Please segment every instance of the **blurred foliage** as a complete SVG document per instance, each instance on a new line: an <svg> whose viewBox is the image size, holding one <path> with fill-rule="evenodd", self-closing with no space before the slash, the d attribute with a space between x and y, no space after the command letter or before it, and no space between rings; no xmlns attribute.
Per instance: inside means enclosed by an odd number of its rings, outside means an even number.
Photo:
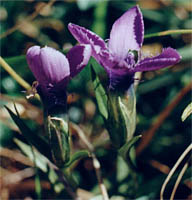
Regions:
<svg viewBox="0 0 192 200"><path fill-rule="evenodd" d="M31 45L51 46L64 52L76 43L67 28L69 22L75 23L91 29L102 37L108 39L113 22L132 6L139 4L144 16L145 34L174 29L192 29L192 5L190 0L141 0L133 1L71 0L57 1L51 6L41 10L39 14L31 21L26 19L42 4L48 3L44 1L24 0L26 1L1 1L0 8L0 33L2 34L17 24L21 24L14 32L1 39L1 55L19 75L31 84L35 80L27 65L25 58L26 51ZM102 174L110 196L117 196L113 199L123 199L133 198L142 200L159 199L159 192L163 182L169 171L181 154L191 142L191 115L182 123L181 116L184 110L191 101L190 91L183 97L161 125L148 145L136 158L137 176L131 177L124 160L120 159L115 151L109 150L108 137L95 100L94 87L92 83L90 67L88 66L68 85L68 109L70 120L80 125L96 149L96 154L102 165ZM22 87L1 68L1 83L0 124L1 128L0 136L1 176L2 188L1 193L2 199L20 199L28 197L37 198L34 185L38 180L34 174L22 174L23 170L33 166L27 157L22 155L18 147L29 152L26 139L21 136L20 132L11 119L3 105L5 105L14 112L13 105L14 102L21 117L25 119L26 125L34 135L44 136L42 107L40 101L33 99L26 100ZM137 98L137 126L135 136L147 131L158 116L182 89L191 82L191 38L191 34L178 34L149 38L144 41L143 51L149 54L157 54L161 48L170 46L178 50L182 56L182 61L174 67L153 72L146 72L142 74L142 79L136 92ZM98 195L99 191L92 163L90 158L85 158L73 165L73 174L74 178L82 190L85 199ZM43 199L62 199L69 198L65 191L55 194L46 177L42 172L38 171L41 183L41 193ZM176 193L175 199L190 199L191 186L190 171L188 170L182 180ZM85 148L74 131L72 131L73 147L74 152ZM165 198L169 198L176 179L181 167L180 167L165 191ZM96 71L103 83L107 83L107 79L103 69L98 67ZM15 179L15 174L21 172L20 179ZM16 182L10 183L8 179L12 179ZM137 147L141 144L137 141ZM118 162L114 162L116 157ZM58 183L55 187L59 188ZM100 199L96 197L91 199Z"/></svg>

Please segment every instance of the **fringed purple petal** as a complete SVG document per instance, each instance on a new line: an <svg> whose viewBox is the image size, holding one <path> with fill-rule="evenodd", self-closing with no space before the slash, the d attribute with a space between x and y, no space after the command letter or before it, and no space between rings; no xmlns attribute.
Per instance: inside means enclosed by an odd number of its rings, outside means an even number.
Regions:
<svg viewBox="0 0 192 200"><path fill-rule="evenodd" d="M90 44L92 48L92 55L99 63L100 61L100 55L101 50L107 50L106 44L105 44L104 40L97 35L91 31L86 29L83 27L70 23L69 22L68 29L69 29L71 33L80 44Z"/></svg>
<svg viewBox="0 0 192 200"><path fill-rule="evenodd" d="M179 62L181 58L181 57L177 51L176 50L169 47L169 48L164 49L160 55L150 58L146 58L142 60L135 66L134 71L134 72L143 71L147 71L156 70L173 65Z"/></svg>
<svg viewBox="0 0 192 200"><path fill-rule="evenodd" d="M48 82L48 81L45 74L46 74L42 66L42 64L40 58L40 52L41 50L39 46L34 46L30 48L29 48L26 55L27 62L29 66L29 67L37 80L38 80L39 83L47 84Z"/></svg>
<svg viewBox="0 0 192 200"><path fill-rule="evenodd" d="M68 77L70 73L69 64L67 59L65 56L65 55L54 49L49 47L45 47L41 49L40 54L40 58L42 65L42 69L44 72L47 79L48 81L49 79L49 83L55 84L62 80L66 77Z"/></svg>
<svg viewBox="0 0 192 200"><path fill-rule="evenodd" d="M143 17L141 12L138 6L136 6L130 9L124 14L114 23L110 34L109 47L109 48L112 53L120 58L125 59L129 50L139 50L141 47L143 42L144 30L144 26Z"/></svg>
<svg viewBox="0 0 192 200"><path fill-rule="evenodd" d="M72 48L67 54L66 56L68 59L70 67L70 77L73 77L79 73L87 64L91 55L92 50L90 45L80 44L82 45L77 45Z"/></svg>
<svg viewBox="0 0 192 200"><path fill-rule="evenodd" d="M117 62L112 54L110 54L108 50L101 50L99 54L99 59L100 60L96 59L100 65L104 67L104 68L107 72L113 70L113 68L117 63Z"/></svg>

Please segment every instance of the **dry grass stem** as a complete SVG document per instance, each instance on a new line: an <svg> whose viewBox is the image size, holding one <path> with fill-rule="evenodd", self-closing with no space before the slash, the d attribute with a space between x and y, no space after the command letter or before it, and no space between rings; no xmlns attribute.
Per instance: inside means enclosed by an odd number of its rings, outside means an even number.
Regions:
<svg viewBox="0 0 192 200"><path fill-rule="evenodd" d="M52 6L56 0L51 0L46 4L41 4L31 15L26 18L26 20L21 23L17 24L0 35L0 39L4 38L11 34L17 30L27 21L31 21L36 18L43 9L48 6Z"/></svg>
<svg viewBox="0 0 192 200"><path fill-rule="evenodd" d="M160 195L160 200L163 200L163 196L166 186L176 170L179 165L185 157L192 149L192 144L190 144L187 148L182 154L177 161L171 170L164 182L161 188Z"/></svg>
<svg viewBox="0 0 192 200"><path fill-rule="evenodd" d="M97 179L99 184L100 189L103 199L104 200L109 200L109 196L108 195L107 190L103 182L103 179L101 173L100 167L100 163L98 159L96 157L94 153L94 149L93 145L89 142L84 133L80 127L73 123L70 123L74 129L77 133L79 137L86 146L91 153L91 154L93 161L93 166L95 170Z"/></svg>
<svg viewBox="0 0 192 200"><path fill-rule="evenodd" d="M25 156L19 152L15 151L16 150L11 150L7 148L0 148L0 156L3 156L14 160L23 164L27 166L31 166L32 167L34 166L32 162L30 161L28 157Z"/></svg>
<svg viewBox="0 0 192 200"><path fill-rule="evenodd" d="M151 166L158 170L164 174L168 174L170 172L170 168L166 165L161 163L158 161L154 160L150 160L149 162Z"/></svg>
<svg viewBox="0 0 192 200"><path fill-rule="evenodd" d="M78 196L71 186L68 182L68 181L65 177L63 173L56 165L51 162L52 161L47 160L48 166L56 172L58 176L59 180L60 181L62 182L65 187L65 188L68 193L72 198L72 199L77 200L81 200L80 196L79 198Z"/></svg>
<svg viewBox="0 0 192 200"><path fill-rule="evenodd" d="M183 98L192 88L192 82L191 82L183 88L176 96L159 115L155 121L154 122L149 129L150 130L145 131L142 135L141 141L136 149L136 155L139 156L142 151L146 148L154 136L159 127L162 125L165 120L169 115L172 111L179 103Z"/></svg>
<svg viewBox="0 0 192 200"><path fill-rule="evenodd" d="M170 200L174 200L174 198L175 194L180 182L181 182L181 180L183 176L189 165L189 162L186 162L178 176L175 184L173 190L171 194Z"/></svg>
<svg viewBox="0 0 192 200"><path fill-rule="evenodd" d="M0 55L0 65L14 78L21 86L27 90L31 89L31 86L22 78L14 71L8 63L6 63L6 62Z"/></svg>
<svg viewBox="0 0 192 200"><path fill-rule="evenodd" d="M32 177L35 173L34 169L32 168L28 168L24 169L14 173L11 173L3 177L3 184L8 185L12 184L16 184L16 183L20 182L26 178Z"/></svg>

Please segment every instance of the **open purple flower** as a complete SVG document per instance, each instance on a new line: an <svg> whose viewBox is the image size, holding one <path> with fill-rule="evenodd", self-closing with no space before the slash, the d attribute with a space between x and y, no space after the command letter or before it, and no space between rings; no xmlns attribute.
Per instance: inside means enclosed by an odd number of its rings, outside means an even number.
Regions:
<svg viewBox="0 0 192 200"><path fill-rule="evenodd" d="M113 25L107 45L104 40L94 33L88 30L83 27L70 23L68 26L69 30L79 43L86 44L90 44L92 48L92 55L104 68L108 74L110 83L108 87L112 90L127 90L134 81L134 76L135 72L147 71L160 69L169 66L173 65L179 62L181 58L177 51L169 47L170 48L163 49L162 53L158 56L141 59L141 52L140 50L142 46L144 37L144 28L143 17L141 12L138 6L135 6L122 15ZM138 55L137 61L132 51L136 51Z"/></svg>
<svg viewBox="0 0 192 200"><path fill-rule="evenodd" d="M28 49L26 57L29 67L33 73L38 82L37 90L40 95L45 106L49 110L54 109L57 107L66 106L66 100L67 96L66 91L66 87L70 79L79 73L88 62L91 55L91 49L90 45L86 45L82 44L83 45L78 45L74 47L68 52L66 56L58 51L52 48L48 47L41 48L38 46L34 46Z"/></svg>

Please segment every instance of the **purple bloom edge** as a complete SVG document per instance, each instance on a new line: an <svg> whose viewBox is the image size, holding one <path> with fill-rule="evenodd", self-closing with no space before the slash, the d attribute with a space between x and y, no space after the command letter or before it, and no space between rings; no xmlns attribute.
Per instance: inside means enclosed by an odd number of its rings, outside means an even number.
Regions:
<svg viewBox="0 0 192 200"><path fill-rule="evenodd" d="M87 29L83 27L70 23L68 27L70 31L77 41L81 44L90 44L92 48L92 55L97 61L97 62L103 66L108 74L109 78L109 86L110 90L118 90L128 88L134 81L134 73L140 71L145 71L156 70L170 66L178 63L182 59L178 52L174 49L170 47L164 49L160 55L152 57L145 58L136 62L133 55L132 50L136 50L140 56L140 53L144 38L144 26L143 17L141 12L139 6L135 6L124 13L120 18L116 20L112 27L108 44L109 45L105 44L104 40L94 33ZM127 82L127 88L125 86Z"/></svg>
<svg viewBox="0 0 192 200"><path fill-rule="evenodd" d="M162 53L157 56L150 58L146 58L142 60L135 66L134 71L134 72L141 71L147 71L156 70L170 66L177 64L181 59L181 57L178 52L174 49L170 47L163 49Z"/></svg>
<svg viewBox="0 0 192 200"><path fill-rule="evenodd" d="M44 105L48 110L52 110L52 108L60 107L66 107L67 92L66 89L69 80L80 72L87 64L91 55L91 49L90 45L86 45L78 45L74 47L68 52L67 57L63 54L53 48L47 47L40 48L39 46L34 46L28 49L26 57L29 67L33 73L35 77L38 82L37 90L41 97Z"/></svg>

